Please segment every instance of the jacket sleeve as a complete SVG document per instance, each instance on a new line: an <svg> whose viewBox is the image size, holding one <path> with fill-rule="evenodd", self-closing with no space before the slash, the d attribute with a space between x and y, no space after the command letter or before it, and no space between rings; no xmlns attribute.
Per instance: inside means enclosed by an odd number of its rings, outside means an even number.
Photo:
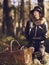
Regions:
<svg viewBox="0 0 49 65"><path fill-rule="evenodd" d="M29 20L26 25L25 32L25 36L28 41L29 39L29 27L30 29L29 25L30 27Z"/></svg>
<svg viewBox="0 0 49 65"><path fill-rule="evenodd" d="M48 26L47 22L44 23L42 34L43 32L42 36L44 40L48 37L47 36Z"/></svg>

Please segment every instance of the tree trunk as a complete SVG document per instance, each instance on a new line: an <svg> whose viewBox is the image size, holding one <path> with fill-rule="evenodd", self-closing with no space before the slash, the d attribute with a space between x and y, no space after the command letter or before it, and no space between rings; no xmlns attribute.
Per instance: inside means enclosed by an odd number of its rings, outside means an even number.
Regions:
<svg viewBox="0 0 49 65"><path fill-rule="evenodd" d="M22 27L24 27L24 0L21 0L21 3L20 12L21 16L20 14L22 21Z"/></svg>
<svg viewBox="0 0 49 65"><path fill-rule="evenodd" d="M44 0L38 0L38 4L42 9L43 12L42 13L44 16L44 3L43 5Z"/></svg>
<svg viewBox="0 0 49 65"><path fill-rule="evenodd" d="M13 29L12 18L9 13L10 13L10 8L8 6L8 0L4 0L3 5L3 22L2 31L4 34L6 30L7 35L13 35Z"/></svg>
<svg viewBox="0 0 49 65"><path fill-rule="evenodd" d="M29 19L30 17L30 13L31 5L30 0L29 1Z"/></svg>

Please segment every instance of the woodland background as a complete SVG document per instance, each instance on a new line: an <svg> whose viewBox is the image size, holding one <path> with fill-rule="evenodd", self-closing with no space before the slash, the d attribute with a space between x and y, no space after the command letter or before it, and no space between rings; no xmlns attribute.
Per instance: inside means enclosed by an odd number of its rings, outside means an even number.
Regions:
<svg viewBox="0 0 49 65"><path fill-rule="evenodd" d="M48 26L49 28L49 0L36 0L38 1L34 0L0 0L0 49L1 53L2 51L6 46L6 44L9 44L11 40L15 39L19 41L18 42L22 45L26 45L29 43L26 41L25 34L25 30L26 24L30 17L30 10L31 10L37 5L41 6L43 10L43 14L47 20ZM48 28L47 36L47 40L45 41L46 51L49 52L49 30ZM1 44L1 40L2 42L4 44ZM5 47L4 45L5 42ZM13 2L12 3L12 1L13 1Z"/></svg>

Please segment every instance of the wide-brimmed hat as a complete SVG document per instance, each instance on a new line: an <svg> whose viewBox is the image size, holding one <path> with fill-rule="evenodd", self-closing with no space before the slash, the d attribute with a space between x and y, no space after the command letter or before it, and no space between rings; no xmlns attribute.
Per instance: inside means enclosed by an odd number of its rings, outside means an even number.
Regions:
<svg viewBox="0 0 49 65"><path fill-rule="evenodd" d="M29 12L32 14L35 12L33 11L37 11L42 14L42 8L39 6L35 6L37 7L33 7L35 8Z"/></svg>

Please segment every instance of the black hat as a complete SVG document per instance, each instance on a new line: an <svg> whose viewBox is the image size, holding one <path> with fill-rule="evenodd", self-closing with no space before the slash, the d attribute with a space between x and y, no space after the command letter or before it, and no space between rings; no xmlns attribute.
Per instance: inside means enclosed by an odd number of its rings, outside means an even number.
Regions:
<svg viewBox="0 0 49 65"><path fill-rule="evenodd" d="M37 6L32 10L29 12L32 14L35 12L33 11L37 11L42 14L42 8L38 6Z"/></svg>

